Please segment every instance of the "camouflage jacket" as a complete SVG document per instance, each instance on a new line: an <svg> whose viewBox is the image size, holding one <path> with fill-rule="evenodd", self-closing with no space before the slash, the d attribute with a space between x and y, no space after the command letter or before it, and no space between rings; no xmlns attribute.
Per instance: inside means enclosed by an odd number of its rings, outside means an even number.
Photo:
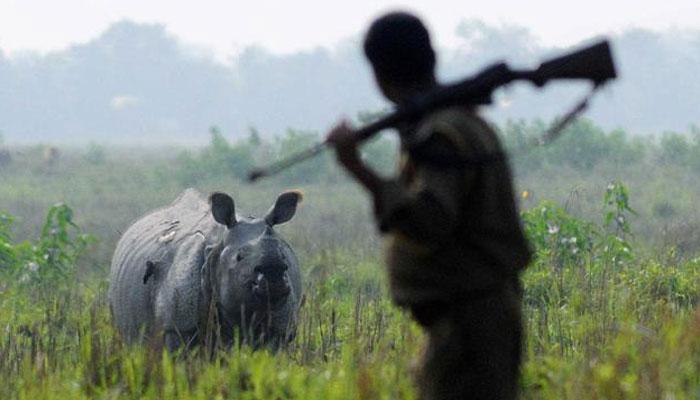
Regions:
<svg viewBox="0 0 700 400"><path fill-rule="evenodd" d="M402 136L402 157L399 177L385 182L375 200L375 213L380 229L384 234L391 292L395 303L406 306L423 302L450 300L467 297L473 293L497 286L526 266L532 256L522 230L515 202L511 175L505 155L495 132L470 109L452 108L428 116Z"/></svg>

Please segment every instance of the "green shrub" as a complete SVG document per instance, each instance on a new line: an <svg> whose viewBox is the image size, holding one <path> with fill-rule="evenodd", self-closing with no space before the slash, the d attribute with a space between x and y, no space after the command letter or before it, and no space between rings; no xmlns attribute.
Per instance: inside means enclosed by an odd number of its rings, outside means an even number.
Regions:
<svg viewBox="0 0 700 400"><path fill-rule="evenodd" d="M10 231L11 218L5 214L0 214L0 272L2 279L12 285L48 288L57 288L64 287L75 282L75 276L77 260L85 251L88 245L95 240L91 236L81 233L79 228L73 221L73 212L66 204L57 204L49 209L38 240L33 243L27 242L13 243Z"/></svg>
<svg viewBox="0 0 700 400"><path fill-rule="evenodd" d="M575 217L570 214L562 207L550 201L544 201L538 205L522 213L522 218L525 230L530 242L540 257L545 256L550 257L558 265L579 264L586 256L590 256L596 238L599 234L599 228L592 223Z"/></svg>
<svg viewBox="0 0 700 400"><path fill-rule="evenodd" d="M191 186L204 180L214 180L233 177L241 180L245 179L249 170L253 167L256 150L258 146L257 142L253 140L243 140L229 143L217 127L211 127L210 132L210 144L197 153L186 151L180 153L176 159L176 169L175 176L181 186Z"/></svg>
<svg viewBox="0 0 700 400"><path fill-rule="evenodd" d="M0 276L5 276L9 275L9 271L13 268L16 262L16 255L15 248L12 242L11 226L13 221L13 217L7 213L0 212Z"/></svg>
<svg viewBox="0 0 700 400"><path fill-rule="evenodd" d="M84 155L84 159L89 163L93 165L100 165L104 164L106 157L106 153L104 147L94 142L89 144L86 150Z"/></svg>

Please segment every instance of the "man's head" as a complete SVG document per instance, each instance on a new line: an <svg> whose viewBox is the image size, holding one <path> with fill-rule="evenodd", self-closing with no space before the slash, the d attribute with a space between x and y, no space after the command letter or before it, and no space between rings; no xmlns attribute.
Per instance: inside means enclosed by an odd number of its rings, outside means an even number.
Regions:
<svg viewBox="0 0 700 400"><path fill-rule="evenodd" d="M373 68L378 85L386 97L393 102L400 102L408 95L429 87L435 84L435 54L430 42L429 33L421 21L413 15L403 12L392 12L381 17L374 21L367 32L364 43L364 51Z"/></svg>

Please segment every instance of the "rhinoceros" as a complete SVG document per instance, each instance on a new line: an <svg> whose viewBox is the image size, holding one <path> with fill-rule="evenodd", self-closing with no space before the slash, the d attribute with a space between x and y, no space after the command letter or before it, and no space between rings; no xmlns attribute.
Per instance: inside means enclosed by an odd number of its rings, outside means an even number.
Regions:
<svg viewBox="0 0 700 400"><path fill-rule="evenodd" d="M220 343L231 344L236 338L257 347L263 344L276 347L289 341L294 335L296 318L302 295L302 281L297 258L291 247L274 231L274 226L289 221L294 215L302 194L294 191L282 193L263 218L237 216L233 199L225 193L211 193L208 203L195 189L188 189L168 206L145 215L130 226L118 242L111 265L108 297L114 325L128 343L149 339L162 340L168 349L187 348L215 337Z"/></svg>

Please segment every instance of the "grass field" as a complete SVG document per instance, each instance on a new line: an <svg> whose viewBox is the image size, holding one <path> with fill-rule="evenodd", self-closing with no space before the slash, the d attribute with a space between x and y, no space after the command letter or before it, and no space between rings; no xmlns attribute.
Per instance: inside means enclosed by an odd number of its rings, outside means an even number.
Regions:
<svg viewBox="0 0 700 400"><path fill-rule="evenodd" d="M243 213L262 214L284 188L301 188L306 199L294 220L279 229L297 251L302 262L306 300L301 311L297 339L284 351L276 354L239 348L217 353L213 360L200 353L170 355L153 346L129 347L123 344L111 326L106 297L109 262L115 243L128 224L148 210L171 202L185 186L175 173L176 149L111 149L97 163L82 149L66 149L58 163L49 168L40 160L38 148L26 148L0 174L0 211L7 212L0 229L0 383L0 399L132 398L137 399L181 398L186 399L412 399L411 363L421 350L421 330L388 300L380 248L365 196L343 178L316 182L274 180L254 187L227 176L201 177L194 186L203 191L222 190L232 194ZM537 258L524 274L524 311L527 333L522 388L525 399L700 399L700 314L695 311L700 297L700 259L696 259L699 217L693 204L700 195L699 174L691 169L649 161L627 166L605 163L584 171L560 166L543 166L534 171L516 169L518 187L532 194L521 202L527 231L537 249ZM53 208L46 231L47 213L56 202L65 202L74 212Z"/></svg>

